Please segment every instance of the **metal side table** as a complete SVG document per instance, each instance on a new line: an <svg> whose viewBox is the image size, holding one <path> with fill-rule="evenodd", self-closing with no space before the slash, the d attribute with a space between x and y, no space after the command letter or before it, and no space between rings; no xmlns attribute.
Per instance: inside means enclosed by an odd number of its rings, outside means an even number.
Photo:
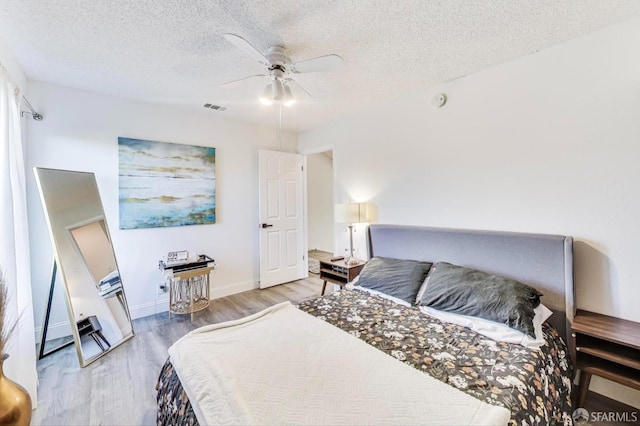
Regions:
<svg viewBox="0 0 640 426"><path fill-rule="evenodd" d="M214 259L205 255L200 255L198 261L172 265L168 265L161 261L159 263L159 268L169 280L169 318L172 318L172 314L190 314L193 321L195 312L208 308L210 301L210 286L209 273L216 268Z"/></svg>

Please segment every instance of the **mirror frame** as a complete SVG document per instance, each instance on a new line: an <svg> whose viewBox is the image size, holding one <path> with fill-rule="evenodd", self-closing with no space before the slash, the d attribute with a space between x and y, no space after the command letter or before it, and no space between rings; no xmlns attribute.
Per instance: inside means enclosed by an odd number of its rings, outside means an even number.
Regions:
<svg viewBox="0 0 640 426"><path fill-rule="evenodd" d="M46 349L46 340L48 332L49 322L55 287L57 275L57 262L54 257L52 264L52 267L48 299L42 323L40 335L40 340L38 352L38 360L39 360L60 350L72 344L76 344L72 333L71 335L71 340L62 343L57 345L52 348Z"/></svg>
<svg viewBox="0 0 640 426"><path fill-rule="evenodd" d="M81 367L85 367L99 359L134 337L135 333L126 297L123 290L123 294L126 307L125 312L131 326L131 334L124 336L121 340L116 343L111 344L109 348L87 359L83 357L81 342L73 308L65 269L60 260L58 242L55 236L50 216L49 206L46 201L39 171L53 171L82 174L92 177L99 205L105 225L107 237L110 242L116 268L120 274L119 266L116 258L109 227L104 212L104 208L97 183L94 173L81 171L71 170L56 169L41 167L34 167L33 169L48 230L54 253L54 260L60 273L64 286L65 299L71 328L78 358ZM65 227L64 231L69 233L69 229ZM69 236L73 239L73 235Z"/></svg>

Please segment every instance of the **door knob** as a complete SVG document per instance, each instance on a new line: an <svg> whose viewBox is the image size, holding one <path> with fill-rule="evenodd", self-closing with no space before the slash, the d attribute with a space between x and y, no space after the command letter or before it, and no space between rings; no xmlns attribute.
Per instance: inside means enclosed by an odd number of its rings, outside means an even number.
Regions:
<svg viewBox="0 0 640 426"><path fill-rule="evenodd" d="M259 226L264 229L264 228L273 227L273 225L271 224L263 223Z"/></svg>

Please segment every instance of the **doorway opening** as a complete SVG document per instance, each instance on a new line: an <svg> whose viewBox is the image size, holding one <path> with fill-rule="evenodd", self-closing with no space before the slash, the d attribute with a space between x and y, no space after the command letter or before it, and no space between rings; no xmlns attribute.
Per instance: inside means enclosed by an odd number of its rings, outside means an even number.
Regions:
<svg viewBox="0 0 640 426"><path fill-rule="evenodd" d="M309 269L309 274L319 274L319 260L327 260L334 256L335 245L334 232L334 176L333 153L332 149L307 155L307 233Z"/></svg>

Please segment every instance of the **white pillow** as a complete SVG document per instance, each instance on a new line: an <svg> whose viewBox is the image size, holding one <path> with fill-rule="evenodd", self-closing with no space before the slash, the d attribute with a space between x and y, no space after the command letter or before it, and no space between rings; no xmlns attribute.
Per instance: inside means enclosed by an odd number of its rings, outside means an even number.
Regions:
<svg viewBox="0 0 640 426"><path fill-rule="evenodd" d="M439 320L463 326L494 340L509 343L519 344L526 347L533 348L538 348L544 344L544 337L542 331L542 324L554 313L541 303L534 311L535 315L533 319L534 331L536 338L534 339L527 335L504 324L499 323L476 317L457 314L434 309L426 306L419 306L420 311ZM403 306L410 307L412 305L405 301L375 290L368 289L357 285L358 276L351 282L344 286L348 289L353 289L376 295L395 302Z"/></svg>
<svg viewBox="0 0 640 426"><path fill-rule="evenodd" d="M535 315L533 321L535 336L535 340L527 335L504 324L499 323L480 318L452 313L438 310L424 306L420 306L421 312L445 322L456 324L469 328L478 333L494 340L509 343L519 344L526 347L533 348L538 348L544 344L544 337L542 331L542 325L553 313L541 303L534 311Z"/></svg>

